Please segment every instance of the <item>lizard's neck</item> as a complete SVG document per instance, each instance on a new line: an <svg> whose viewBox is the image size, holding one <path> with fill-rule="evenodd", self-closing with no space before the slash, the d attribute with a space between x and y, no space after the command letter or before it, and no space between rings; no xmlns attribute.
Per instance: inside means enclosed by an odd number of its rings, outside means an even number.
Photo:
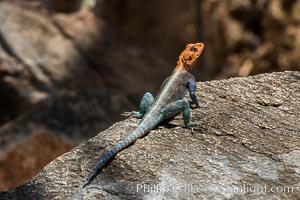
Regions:
<svg viewBox="0 0 300 200"><path fill-rule="evenodd" d="M190 72L192 68L192 66L183 62L180 60L179 61L178 59L177 64L174 70L173 69L173 74L180 71L185 71Z"/></svg>

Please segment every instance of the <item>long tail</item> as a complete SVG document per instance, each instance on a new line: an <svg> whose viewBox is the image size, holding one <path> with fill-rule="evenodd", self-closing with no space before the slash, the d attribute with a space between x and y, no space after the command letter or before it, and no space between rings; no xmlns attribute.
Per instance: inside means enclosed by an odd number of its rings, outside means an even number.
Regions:
<svg viewBox="0 0 300 200"><path fill-rule="evenodd" d="M127 147L137 140L139 138L140 138L146 134L153 128L158 124L151 120L143 120L143 121L130 135L126 136L123 140L119 142L109 151L100 159L85 178L84 178L82 187L85 187L90 182L92 177L96 174L98 170L104 166L107 162L108 161L120 151Z"/></svg>

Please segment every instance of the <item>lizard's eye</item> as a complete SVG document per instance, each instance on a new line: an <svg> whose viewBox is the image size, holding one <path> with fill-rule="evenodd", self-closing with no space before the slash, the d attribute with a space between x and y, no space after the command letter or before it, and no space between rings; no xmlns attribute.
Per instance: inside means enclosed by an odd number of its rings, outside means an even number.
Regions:
<svg viewBox="0 0 300 200"><path fill-rule="evenodd" d="M192 46L191 51L196 52L198 51L198 48L197 47L193 47Z"/></svg>

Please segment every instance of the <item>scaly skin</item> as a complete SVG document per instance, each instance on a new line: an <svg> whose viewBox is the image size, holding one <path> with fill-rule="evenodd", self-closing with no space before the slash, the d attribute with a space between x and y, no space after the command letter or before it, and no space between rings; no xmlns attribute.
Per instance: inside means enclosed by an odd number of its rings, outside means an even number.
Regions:
<svg viewBox="0 0 300 200"><path fill-rule="evenodd" d="M188 44L185 50L180 55L176 66L171 76L168 77L164 82L155 100L151 93L146 93L142 99L140 105L140 111L134 111L125 113L125 117L132 115L137 118L143 118L137 128L129 135L119 142L109 151L102 157L92 169L88 175L84 178L83 187L89 183L91 179L102 166L120 151L127 147L146 134L164 120L175 116L182 112L184 121L185 127L190 128L197 125L199 123L190 121L190 106L189 101L183 98L187 90L189 91L192 102L198 107L205 107L205 105L199 103L195 95L196 87L195 77L190 73L197 59L200 55L204 47L204 43Z"/></svg>

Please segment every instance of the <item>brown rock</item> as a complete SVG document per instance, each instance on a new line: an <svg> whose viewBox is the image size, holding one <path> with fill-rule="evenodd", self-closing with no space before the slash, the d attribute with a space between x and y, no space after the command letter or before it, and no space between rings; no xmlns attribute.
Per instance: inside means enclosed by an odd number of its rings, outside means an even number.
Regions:
<svg viewBox="0 0 300 200"><path fill-rule="evenodd" d="M70 150L73 146L65 141L52 135L45 133L38 133L25 140L25 142L16 148L6 154L4 158L0 159L0 190L4 191L14 187L19 184L24 182L29 179L36 174L35 171L44 167L45 163L48 163L54 159L58 156Z"/></svg>

